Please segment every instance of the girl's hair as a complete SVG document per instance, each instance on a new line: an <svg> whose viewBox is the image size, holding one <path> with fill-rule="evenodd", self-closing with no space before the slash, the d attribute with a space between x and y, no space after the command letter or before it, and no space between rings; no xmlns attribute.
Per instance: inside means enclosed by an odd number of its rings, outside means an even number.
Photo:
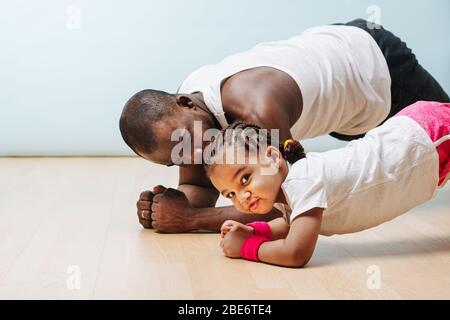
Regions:
<svg viewBox="0 0 450 320"><path fill-rule="evenodd" d="M243 147L247 155L252 148L255 150L260 150L262 142L267 146L273 145L279 149L284 159L291 164L305 157L306 156L302 145L297 140L289 139L275 146L278 141L273 141L269 130L265 130L258 126L253 124L245 123L237 120L226 128L219 131L212 139L209 147L210 159L219 154L223 151L224 146L229 146L235 143L239 144L235 146ZM206 164L214 164L214 162L208 162Z"/></svg>

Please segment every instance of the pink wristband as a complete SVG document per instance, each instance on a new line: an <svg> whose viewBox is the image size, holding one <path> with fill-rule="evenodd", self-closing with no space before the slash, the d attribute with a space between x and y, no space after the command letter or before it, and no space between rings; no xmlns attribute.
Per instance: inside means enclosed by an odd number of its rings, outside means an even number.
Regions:
<svg viewBox="0 0 450 320"><path fill-rule="evenodd" d="M258 222L254 222L246 224L248 226L250 226L254 228L254 235L257 235L265 237L269 240L272 240L272 232L270 226L267 222L260 222L256 221Z"/></svg>
<svg viewBox="0 0 450 320"><path fill-rule="evenodd" d="M244 241L244 242L241 248L241 257L247 260L249 260L259 262L258 256L258 252L259 248L263 242L269 241L267 238L259 235L254 235L249 237Z"/></svg>

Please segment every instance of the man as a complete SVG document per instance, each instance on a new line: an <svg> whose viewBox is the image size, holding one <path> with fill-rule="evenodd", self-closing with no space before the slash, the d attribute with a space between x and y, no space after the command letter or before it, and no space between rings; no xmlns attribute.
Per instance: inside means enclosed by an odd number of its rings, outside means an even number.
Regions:
<svg viewBox="0 0 450 320"><path fill-rule="evenodd" d="M308 29L300 35L287 40L260 44L249 50L226 58L217 64L202 67L187 77L176 94L153 90L145 90L137 93L126 103L120 121L120 129L125 142L140 156L150 161L164 165L173 165L173 149L178 142L171 140L171 135L176 129L185 128L196 139L201 138L206 130L212 128L221 128L236 120L253 123L268 129L279 129L280 142L288 138L303 139L328 134L343 140L350 140L361 137L369 130L379 125L403 108L419 100L450 101L448 96L432 76L419 65L414 55L400 39L380 26L359 19L347 23ZM181 164L178 190L157 186L151 191L142 192L137 203L139 221L144 227L170 233L198 230L219 230L224 220L236 220L244 223L255 220L254 216L240 214L232 207L214 208L219 195L205 174L201 164ZM282 215L275 209L263 218L269 220ZM202 150L203 145L191 153L185 160L194 159ZM201 121L201 130L194 130L195 120Z"/></svg>

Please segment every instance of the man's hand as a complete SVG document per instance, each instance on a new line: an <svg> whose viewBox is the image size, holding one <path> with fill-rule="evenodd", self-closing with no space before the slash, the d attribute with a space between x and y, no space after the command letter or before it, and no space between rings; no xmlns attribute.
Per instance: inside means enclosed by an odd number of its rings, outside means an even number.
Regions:
<svg viewBox="0 0 450 320"><path fill-rule="evenodd" d="M184 193L176 189L159 186L158 193L153 196L151 207L151 223L153 228L160 232L169 233L178 233L192 231L196 229L193 225L193 208L190 204L189 201Z"/></svg>
<svg viewBox="0 0 450 320"><path fill-rule="evenodd" d="M139 199L136 204L137 209L137 213L140 224L145 228L152 228L151 209L152 204L154 195L164 191L166 188L160 185L153 187L153 191L143 191L140 195Z"/></svg>
<svg viewBox="0 0 450 320"><path fill-rule="evenodd" d="M241 248L244 241L253 234L253 228L245 225L235 221L229 220L225 221L221 228L221 237L223 238L220 243L222 249L225 256L232 258L241 258Z"/></svg>

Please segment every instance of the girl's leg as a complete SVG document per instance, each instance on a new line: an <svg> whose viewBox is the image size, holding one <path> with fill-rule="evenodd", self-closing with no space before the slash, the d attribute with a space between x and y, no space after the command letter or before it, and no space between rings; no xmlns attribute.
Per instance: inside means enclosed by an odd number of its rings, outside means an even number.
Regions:
<svg viewBox="0 0 450 320"><path fill-rule="evenodd" d="M450 103L444 103L428 101L419 101L399 112L398 115L402 115L410 117L422 126L435 145L439 156L439 181L438 185L442 187L450 174Z"/></svg>
<svg viewBox="0 0 450 320"><path fill-rule="evenodd" d="M450 134L442 137L435 142L436 147L439 155L439 187L444 187L446 183L450 177Z"/></svg>

